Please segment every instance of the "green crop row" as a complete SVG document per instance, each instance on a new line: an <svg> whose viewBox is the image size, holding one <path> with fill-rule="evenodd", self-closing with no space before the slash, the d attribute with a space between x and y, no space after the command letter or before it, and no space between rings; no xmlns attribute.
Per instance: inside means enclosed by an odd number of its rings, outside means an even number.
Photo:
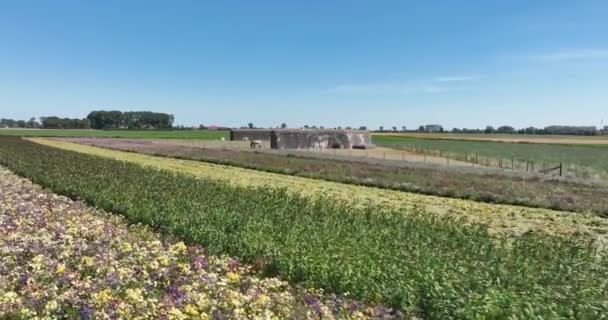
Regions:
<svg viewBox="0 0 608 320"><path fill-rule="evenodd" d="M588 243L557 237L529 234L504 242L498 242L481 229L436 221L424 215L424 207L405 215L396 209L377 207L357 208L336 204L329 198L314 200L280 190L235 186L219 181L150 168L131 163L48 147L13 137L0 137L0 164L58 193L81 199L109 211L122 214L134 223L144 223L193 243L201 243L212 253L227 253L261 265L267 275L280 275L291 281L337 293L349 292L354 296L370 302L381 302L429 319L530 318L565 318L598 319L608 314L608 258Z"/></svg>

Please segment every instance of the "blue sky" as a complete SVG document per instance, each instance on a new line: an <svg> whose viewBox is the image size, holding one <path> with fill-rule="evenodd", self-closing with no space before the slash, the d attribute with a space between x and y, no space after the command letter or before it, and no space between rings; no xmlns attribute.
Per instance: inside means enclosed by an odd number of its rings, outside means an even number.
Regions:
<svg viewBox="0 0 608 320"><path fill-rule="evenodd" d="M340 1L323 0L293 1L59 1L0 0L0 117L26 119L32 116L84 117L91 109L150 110L174 113L177 123L187 125L202 124L275 126L285 122L289 125L416 127L421 124L439 123L447 127L482 127L486 125L543 126L553 124L592 125L608 124L608 1L402 1L362 0Z"/></svg>

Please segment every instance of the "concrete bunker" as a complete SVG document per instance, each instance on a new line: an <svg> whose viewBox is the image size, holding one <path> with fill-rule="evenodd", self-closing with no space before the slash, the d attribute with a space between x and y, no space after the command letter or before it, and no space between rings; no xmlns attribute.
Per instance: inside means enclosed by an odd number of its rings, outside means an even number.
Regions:
<svg viewBox="0 0 608 320"><path fill-rule="evenodd" d="M337 130L315 129L282 129L272 131L270 141L272 149L350 149L354 148L363 149L373 148L369 132L360 130Z"/></svg>
<svg viewBox="0 0 608 320"><path fill-rule="evenodd" d="M234 129L230 131L230 141L252 141L257 140L265 142L270 142L271 138L271 134L272 130L270 129Z"/></svg>

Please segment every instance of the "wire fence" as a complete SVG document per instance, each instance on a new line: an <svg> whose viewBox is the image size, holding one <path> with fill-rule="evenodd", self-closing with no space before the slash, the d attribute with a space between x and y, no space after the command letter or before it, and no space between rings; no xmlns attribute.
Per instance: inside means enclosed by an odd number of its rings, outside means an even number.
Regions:
<svg viewBox="0 0 608 320"><path fill-rule="evenodd" d="M415 162L454 167L485 167L550 175L562 176L566 175L566 166L560 161L542 161L510 157L496 157L480 155L476 153L459 153L416 146L400 146L393 148L386 148L382 147L371 149L290 149L282 150L270 149L269 143L264 143L258 148L251 148L249 141L199 141L195 140L187 141L180 140L170 141L165 140L157 143L168 143L201 148L221 148L280 154L299 154L313 156L320 155L326 158L352 158L399 161Z"/></svg>
<svg viewBox="0 0 608 320"><path fill-rule="evenodd" d="M558 160L552 161L518 158L519 157L501 157L482 155L475 153L458 153L419 147L404 147L400 146L399 149L404 150L411 153L420 154L448 159L452 159L458 161L486 167L490 167L508 170L512 170L523 171L532 173L549 174L561 176L566 175L564 163Z"/></svg>
<svg viewBox="0 0 608 320"><path fill-rule="evenodd" d="M482 167L506 170L558 176L562 176L566 175L566 166L560 161L543 161L515 158L483 156L475 153L465 154L422 148L379 148L366 150L348 149L311 149L289 150L274 150L270 151L283 154L288 153L310 155L314 156L317 155L327 158L354 158L398 161L417 162L452 167Z"/></svg>

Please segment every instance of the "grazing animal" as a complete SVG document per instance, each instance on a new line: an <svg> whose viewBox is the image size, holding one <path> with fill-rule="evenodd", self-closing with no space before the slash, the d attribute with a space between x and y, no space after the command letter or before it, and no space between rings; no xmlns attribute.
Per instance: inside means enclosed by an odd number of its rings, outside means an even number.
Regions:
<svg viewBox="0 0 608 320"><path fill-rule="evenodd" d="M262 141L260 140L252 140L250 144L250 148L262 148Z"/></svg>

